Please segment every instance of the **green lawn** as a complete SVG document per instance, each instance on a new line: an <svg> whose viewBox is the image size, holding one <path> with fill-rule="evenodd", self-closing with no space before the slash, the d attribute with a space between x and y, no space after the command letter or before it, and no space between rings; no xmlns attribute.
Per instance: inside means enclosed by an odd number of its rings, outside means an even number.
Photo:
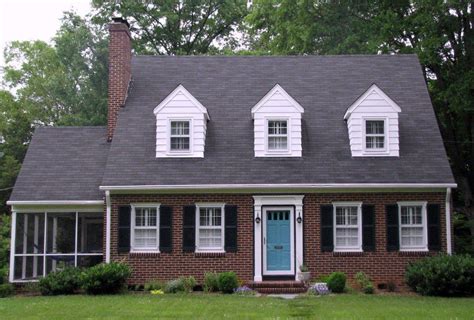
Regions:
<svg viewBox="0 0 474 320"><path fill-rule="evenodd" d="M234 318L242 319L251 318L267 318L276 319L299 318L326 319L474 319L474 298L439 298L412 296L376 295L337 295L321 297L302 297L292 300L284 300L280 298L192 294L188 295L163 295L159 296L145 295L91 296L78 295L74 296L44 297L19 297L0 299L0 319L110 319L121 318L125 319L174 318L192 318L211 319Z"/></svg>

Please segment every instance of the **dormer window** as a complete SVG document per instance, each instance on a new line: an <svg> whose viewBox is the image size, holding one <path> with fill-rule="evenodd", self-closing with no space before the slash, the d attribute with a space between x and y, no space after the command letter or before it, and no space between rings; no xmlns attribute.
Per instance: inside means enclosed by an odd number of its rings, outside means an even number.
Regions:
<svg viewBox="0 0 474 320"><path fill-rule="evenodd" d="M346 121L349 135L349 146L353 157L399 157L399 114L401 111L400 107L377 86L374 84L353 103L347 110L344 116L344 120Z"/></svg>
<svg viewBox="0 0 474 320"><path fill-rule="evenodd" d="M381 151L385 150L385 120L369 120L365 119L365 145L366 151Z"/></svg>
<svg viewBox="0 0 474 320"><path fill-rule="evenodd" d="M267 144L268 151L284 151L288 150L288 120L267 120L268 131Z"/></svg>
<svg viewBox="0 0 474 320"><path fill-rule="evenodd" d="M304 110L301 105L288 94L280 85L276 84L252 109L252 117L254 120L254 145L255 157L302 157L302 131L301 120Z"/></svg>
<svg viewBox="0 0 474 320"><path fill-rule="evenodd" d="M170 152L190 152L190 121L173 121L173 119L170 123L170 130L171 128L170 137Z"/></svg>

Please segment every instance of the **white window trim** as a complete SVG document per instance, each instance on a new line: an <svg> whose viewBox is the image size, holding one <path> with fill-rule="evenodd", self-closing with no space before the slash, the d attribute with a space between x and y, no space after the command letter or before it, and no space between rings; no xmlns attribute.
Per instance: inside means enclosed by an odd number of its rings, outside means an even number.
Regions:
<svg viewBox="0 0 474 320"><path fill-rule="evenodd" d="M429 251L428 247L427 220L427 201L404 201L402 202L397 202L398 206L398 214L399 236L399 243L400 251L405 252L409 252L418 251L425 252ZM402 229L401 220L401 206L422 206L422 216L423 238L423 246L418 246L402 247L401 234L401 227Z"/></svg>
<svg viewBox="0 0 474 320"><path fill-rule="evenodd" d="M225 253L225 247L224 249L225 243L225 203L196 203L195 226L195 241L196 247L195 252L202 253ZM220 247L210 248L201 248L199 242L200 217L200 208L221 208L221 230L222 234L221 245Z"/></svg>
<svg viewBox="0 0 474 320"><path fill-rule="evenodd" d="M363 252L362 245L362 202L333 202L333 234L334 252ZM338 207L357 207L357 217L358 221L357 225L358 233L358 242L357 246L345 247L336 247L336 208Z"/></svg>
<svg viewBox="0 0 474 320"><path fill-rule="evenodd" d="M131 243L130 252L134 253L149 252L154 252L159 253L159 240L160 236L159 232L160 224L160 209L161 203L135 203L131 205L131 220L130 241ZM149 248L135 247L135 228L136 208L156 208L157 214L157 227L156 225L157 233L157 237L156 246L152 248L150 246Z"/></svg>
<svg viewBox="0 0 474 320"><path fill-rule="evenodd" d="M291 154L291 118L289 117L274 117L268 116L270 117L264 117L265 125L264 137L265 141L265 153L268 155L286 155ZM286 121L287 123L287 147L286 149L274 150L270 150L269 147L269 135L268 130L269 126L268 125L270 121Z"/></svg>
<svg viewBox="0 0 474 320"><path fill-rule="evenodd" d="M388 117L374 117L366 116L362 118L362 137L363 155L385 155L390 153L389 142L389 133L388 126L389 120L388 122ZM366 139L367 135L366 130L366 121L384 121L384 148L372 149L366 147Z"/></svg>
<svg viewBox="0 0 474 320"><path fill-rule="evenodd" d="M194 135L193 119L188 117L182 117L184 118L176 117L171 117L173 118L168 118L167 127L167 134L166 136L167 140L166 145L167 143L167 154L171 156L176 156L189 155L193 154L193 133ZM183 122L188 120L189 124L189 150L172 150L171 147L171 122Z"/></svg>

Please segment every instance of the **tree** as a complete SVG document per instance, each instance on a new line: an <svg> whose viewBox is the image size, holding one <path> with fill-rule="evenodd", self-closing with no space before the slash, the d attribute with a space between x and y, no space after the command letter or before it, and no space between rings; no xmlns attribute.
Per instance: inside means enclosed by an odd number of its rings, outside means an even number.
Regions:
<svg viewBox="0 0 474 320"><path fill-rule="evenodd" d="M256 1L246 21L249 27L249 33L257 39L252 44L253 48L279 54L334 54L357 53L416 53L422 65L453 172L458 185L456 208L468 217L471 231L471 251L474 252L474 67L473 1L464 0L441 0L359 1L262 0Z"/></svg>
<svg viewBox="0 0 474 320"><path fill-rule="evenodd" d="M133 45L135 52L139 54L177 55L204 54L218 51L219 42L232 43L232 35L247 13L246 0L178 0L144 1L124 0L120 1L112 0L93 0L92 4L96 11L95 22L99 24L106 24L115 16L121 16L127 19L131 24L130 28L134 38Z"/></svg>

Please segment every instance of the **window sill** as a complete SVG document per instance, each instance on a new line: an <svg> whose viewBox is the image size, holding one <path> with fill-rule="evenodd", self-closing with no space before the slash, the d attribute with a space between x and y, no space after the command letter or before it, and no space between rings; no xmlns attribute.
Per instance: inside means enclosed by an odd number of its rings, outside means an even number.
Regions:
<svg viewBox="0 0 474 320"><path fill-rule="evenodd" d="M211 258L216 257L224 257L226 253L225 251L196 251L194 254L195 257L209 257Z"/></svg>
<svg viewBox="0 0 474 320"><path fill-rule="evenodd" d="M365 253L361 250L347 251L337 250L339 251L333 251L333 256L344 256L342 257L349 256L363 256L364 254Z"/></svg>
<svg viewBox="0 0 474 320"><path fill-rule="evenodd" d="M158 251L130 251L129 256L132 257L148 257L155 256L159 256L162 254Z"/></svg>
<svg viewBox="0 0 474 320"><path fill-rule="evenodd" d="M428 249L424 250L400 250L398 254L400 256L428 256L430 253Z"/></svg>

